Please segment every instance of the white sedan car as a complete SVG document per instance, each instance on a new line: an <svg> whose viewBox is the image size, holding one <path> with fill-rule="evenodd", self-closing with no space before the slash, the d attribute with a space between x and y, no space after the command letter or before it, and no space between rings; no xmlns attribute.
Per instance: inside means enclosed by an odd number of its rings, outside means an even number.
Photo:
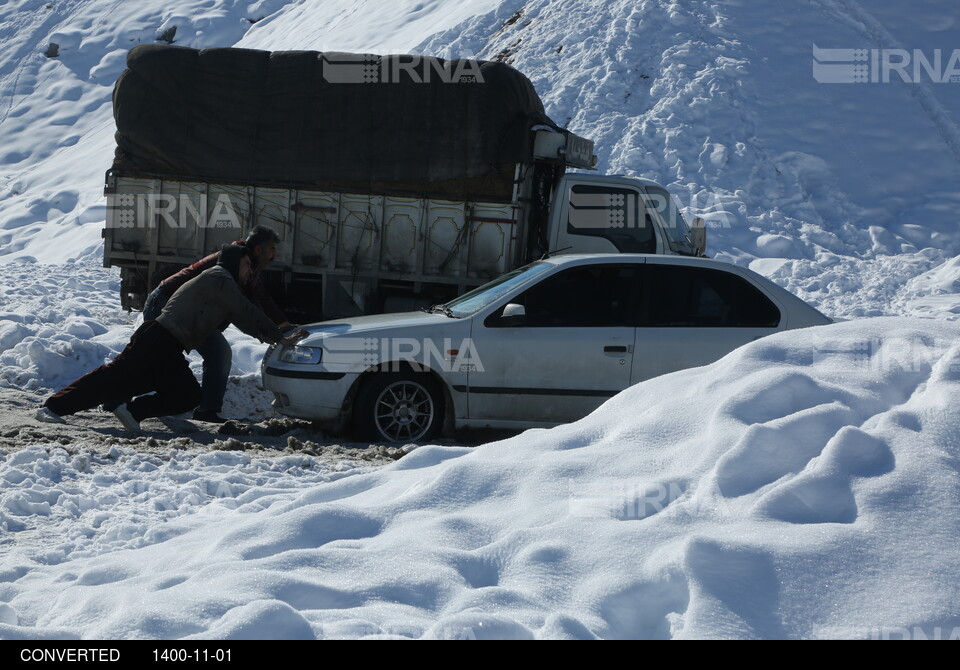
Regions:
<svg viewBox="0 0 960 670"><path fill-rule="evenodd" d="M512 272L449 303L418 312L351 318L306 326L309 335L293 347L273 347L266 356L261 370L265 387L276 395L275 408L287 416L329 423L337 430L352 428L360 439L406 442L429 439L442 430L471 427L524 428L570 422L586 416L606 400L640 381L677 370L709 364L744 344L779 331L828 324L831 320L787 291L747 269L714 260L671 256L615 255L569 255L542 260Z"/></svg>

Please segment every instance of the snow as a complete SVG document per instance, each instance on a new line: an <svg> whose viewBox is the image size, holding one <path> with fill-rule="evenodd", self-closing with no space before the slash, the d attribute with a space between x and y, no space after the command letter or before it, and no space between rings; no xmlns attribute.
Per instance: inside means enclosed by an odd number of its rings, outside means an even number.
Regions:
<svg viewBox="0 0 960 670"><path fill-rule="evenodd" d="M582 421L552 430L539 430L479 447L425 446L380 469L340 473L318 470L301 458L278 459L267 470L243 453L179 454L167 461L124 451L112 457L69 456L55 444L6 453L0 471L4 489L1 521L10 534L34 537L7 547L0 591L19 622L0 627L6 637L46 636L61 631L86 638L403 637L450 638L684 638L871 637L902 628L955 630L960 624L954 568L960 556L955 540L960 524L957 436L960 386L960 325L884 317L779 335L742 348L712 366L661 377L628 390Z"/></svg>
<svg viewBox="0 0 960 670"><path fill-rule="evenodd" d="M0 402L0 639L602 638L958 638L960 379L960 125L960 84L819 84L811 75L812 47L943 51L944 65L960 43L960 27L947 0L811 0L790 5L702 0L500 0L379 2L18 0L0 5ZM149 423L147 435L130 440L108 419L89 414L62 431L33 423L28 410L47 394L116 355L137 325L138 315L119 311L117 272L102 269L103 177L114 151L110 96L128 48L175 26L180 45L421 53L505 59L530 76L555 120L596 141L603 171L657 179L678 197L686 213L707 219L711 254L762 273L843 323L756 341L710 366L653 379L624 392L578 423L472 447L450 442L391 452L339 444L302 427L270 428L276 417L256 381L263 346L230 328L235 363L224 414L263 423L250 434L183 433L186 423ZM60 46L57 58L43 56L51 41Z"/></svg>

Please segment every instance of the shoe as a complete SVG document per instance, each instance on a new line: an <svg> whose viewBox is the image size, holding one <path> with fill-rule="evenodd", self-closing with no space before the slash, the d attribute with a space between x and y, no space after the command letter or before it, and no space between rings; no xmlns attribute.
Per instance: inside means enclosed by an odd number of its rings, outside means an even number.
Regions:
<svg viewBox="0 0 960 670"><path fill-rule="evenodd" d="M48 408L46 407L42 407L36 411L34 418L38 421L43 423L60 424L67 424L66 420L61 417Z"/></svg>
<svg viewBox="0 0 960 670"><path fill-rule="evenodd" d="M191 418L194 420L208 423L221 424L226 423L228 420L220 416L217 412L210 410L195 409Z"/></svg>
<svg viewBox="0 0 960 670"><path fill-rule="evenodd" d="M134 417L130 411L126 403L123 403L112 411L115 416L125 428L131 431L140 431L140 424Z"/></svg>

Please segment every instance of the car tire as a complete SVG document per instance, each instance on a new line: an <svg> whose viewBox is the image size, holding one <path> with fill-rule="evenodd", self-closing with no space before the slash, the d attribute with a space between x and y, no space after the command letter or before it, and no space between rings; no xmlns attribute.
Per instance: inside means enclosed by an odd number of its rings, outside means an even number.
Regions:
<svg viewBox="0 0 960 670"><path fill-rule="evenodd" d="M384 441L392 443L421 441L435 437L442 427L444 413L443 396L436 381L430 375L399 372L373 374L359 390L354 405L354 432L359 439L367 441Z"/></svg>

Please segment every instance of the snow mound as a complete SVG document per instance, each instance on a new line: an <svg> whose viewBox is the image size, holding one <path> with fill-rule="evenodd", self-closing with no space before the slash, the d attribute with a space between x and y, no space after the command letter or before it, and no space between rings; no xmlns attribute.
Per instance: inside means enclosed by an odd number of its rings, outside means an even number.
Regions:
<svg viewBox="0 0 960 670"><path fill-rule="evenodd" d="M194 529L181 520L153 526L150 545L55 562L31 560L5 566L3 590L20 623L5 625L8 636L42 636L59 630L87 638L144 637L269 637L564 638L866 638L960 626L955 568L960 556L955 539L960 528L960 438L960 325L885 318L785 333L744 347L711 366L660 377L627 390L578 423L477 447L423 447L386 468L271 496L269 506L253 499L235 509L217 507L217 523ZM10 519L53 512L53 494L11 502L3 513ZM37 472L43 454L8 455L3 472ZM237 466L216 457L225 479ZM56 468L43 476L57 481Z"/></svg>

